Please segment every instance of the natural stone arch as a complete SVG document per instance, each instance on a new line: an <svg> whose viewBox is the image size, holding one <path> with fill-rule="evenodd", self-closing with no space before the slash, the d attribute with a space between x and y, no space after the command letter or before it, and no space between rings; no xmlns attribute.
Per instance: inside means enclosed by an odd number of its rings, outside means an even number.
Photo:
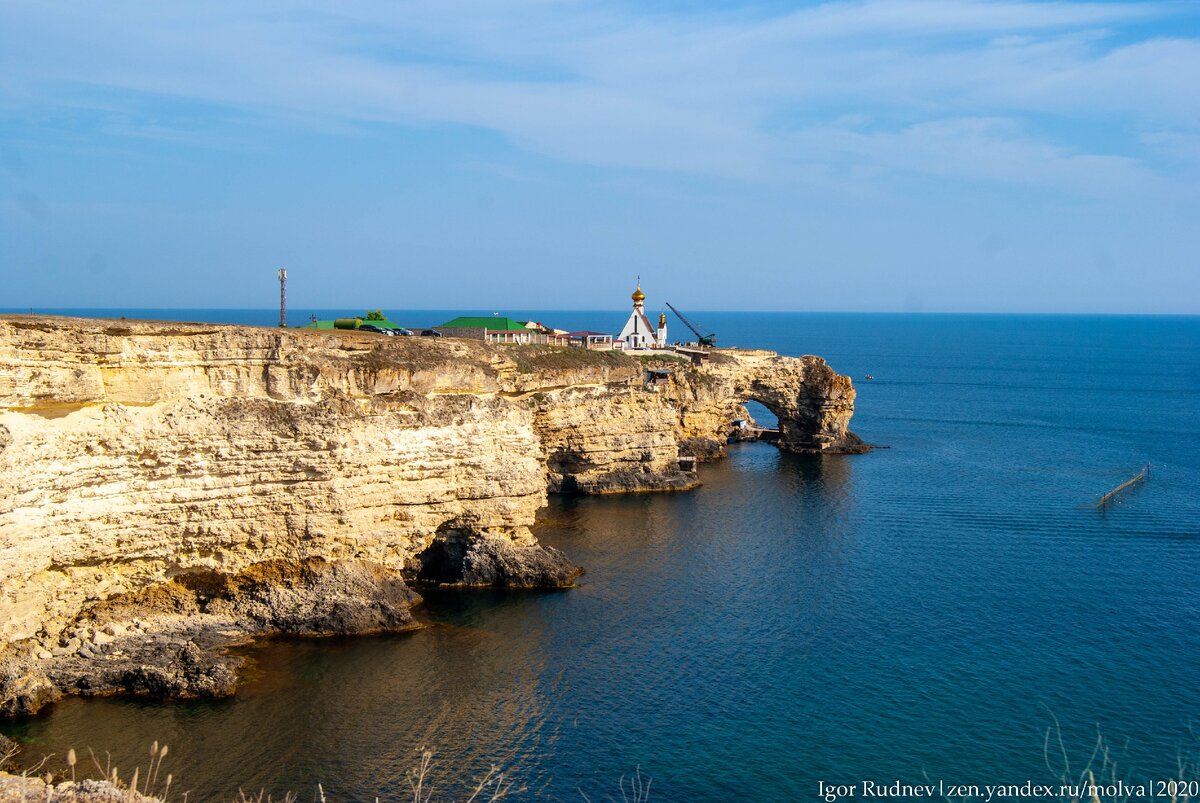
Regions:
<svg viewBox="0 0 1200 803"><path fill-rule="evenodd" d="M771 403L752 396L747 396L737 400L736 405L737 415L731 425L729 438L731 442L744 441L765 441L774 443L778 440L780 411ZM746 421L743 427L737 426L738 421Z"/></svg>
<svg viewBox="0 0 1200 803"><path fill-rule="evenodd" d="M860 451L863 443L847 429L853 410L855 392L850 379L831 370L819 356L794 359L775 357L771 359L743 364L735 380L735 392L742 397L761 403L777 417L780 433L779 446L787 450L801 452Z"/></svg>
<svg viewBox="0 0 1200 803"><path fill-rule="evenodd" d="M780 432L778 446L784 450L805 453L858 453L869 449L848 427L854 408L855 391L850 379L833 371L822 358L809 355L798 358L783 357L768 351L725 349L711 353L703 367L677 373L683 451L704 458L720 452L730 422L738 417L744 401L757 401L777 417Z"/></svg>

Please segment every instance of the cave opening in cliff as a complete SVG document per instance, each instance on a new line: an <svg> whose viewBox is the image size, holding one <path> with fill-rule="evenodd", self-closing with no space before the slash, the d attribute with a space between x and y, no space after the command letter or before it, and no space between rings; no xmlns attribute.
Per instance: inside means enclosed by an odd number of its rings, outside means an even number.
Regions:
<svg viewBox="0 0 1200 803"><path fill-rule="evenodd" d="M466 555L468 535L461 530L443 525L437 531L431 544L416 556L419 566L416 575L416 581L438 584L462 582L464 575L464 563Z"/></svg>

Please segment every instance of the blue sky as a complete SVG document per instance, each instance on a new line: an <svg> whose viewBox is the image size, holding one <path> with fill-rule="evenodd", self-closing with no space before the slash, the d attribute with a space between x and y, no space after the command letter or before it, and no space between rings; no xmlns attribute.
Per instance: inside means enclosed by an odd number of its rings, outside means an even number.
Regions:
<svg viewBox="0 0 1200 803"><path fill-rule="evenodd" d="M1035 2L978 0L718 3L539 0L301 3L0 2L0 307L270 307L276 299L275 269L288 266L291 303L311 307L598 309L623 307L639 273L653 308L666 298L684 309L1200 313L1200 4L1193 2Z"/></svg>

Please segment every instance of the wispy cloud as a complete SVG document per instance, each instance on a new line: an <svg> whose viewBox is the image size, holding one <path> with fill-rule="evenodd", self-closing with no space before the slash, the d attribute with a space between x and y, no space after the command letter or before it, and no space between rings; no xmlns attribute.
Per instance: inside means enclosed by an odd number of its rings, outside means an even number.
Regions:
<svg viewBox="0 0 1200 803"><path fill-rule="evenodd" d="M899 170L962 179L1024 183L1089 195L1151 188L1161 149L1140 134L1182 142L1200 130L1200 95L1183 76L1200 75L1200 41L1137 33L1192 10L1174 3L1005 2L986 0L879 0L821 3L769 16L751 9L649 15L602 2L539 0L389 3L358 0L341 4L159 4L128 1L97 5L9 4L0 61L0 97L10 110L73 104L81 87L141 95L146 101L109 127L132 136L193 137L155 118L160 98L182 99L315 124L378 121L401 125L460 124L496 131L520 148L555 159L621 168L684 172L745 180L779 180L782 171L816 163L875 176ZM871 121L869 130L841 124L848 116ZM1129 130L1124 138L1096 135L1099 129Z"/></svg>
<svg viewBox="0 0 1200 803"><path fill-rule="evenodd" d="M468 162L461 164L462 168L486 174L512 182L532 184L544 183L544 179L508 164L492 162Z"/></svg>
<svg viewBox="0 0 1200 803"><path fill-rule="evenodd" d="M1079 153L1040 141L1026 134L1009 119L967 118L940 120L916 124L898 132L864 133L833 129L807 132L801 141L810 152L821 149L849 154L854 161L877 165L888 170L927 174L958 180L1037 185L1100 198L1119 198L1131 192L1164 192L1167 183L1133 157Z"/></svg>

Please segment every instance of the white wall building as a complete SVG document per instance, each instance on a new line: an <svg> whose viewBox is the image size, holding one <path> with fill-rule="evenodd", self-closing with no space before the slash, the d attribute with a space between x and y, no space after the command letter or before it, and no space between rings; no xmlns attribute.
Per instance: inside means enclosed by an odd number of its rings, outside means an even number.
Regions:
<svg viewBox="0 0 1200 803"><path fill-rule="evenodd" d="M644 303L645 295L641 290L639 281L638 287L632 295L633 307L631 315L615 342L620 342L625 350L636 350L665 347L667 343L667 328L665 314L660 314L658 328L654 327L644 311Z"/></svg>

